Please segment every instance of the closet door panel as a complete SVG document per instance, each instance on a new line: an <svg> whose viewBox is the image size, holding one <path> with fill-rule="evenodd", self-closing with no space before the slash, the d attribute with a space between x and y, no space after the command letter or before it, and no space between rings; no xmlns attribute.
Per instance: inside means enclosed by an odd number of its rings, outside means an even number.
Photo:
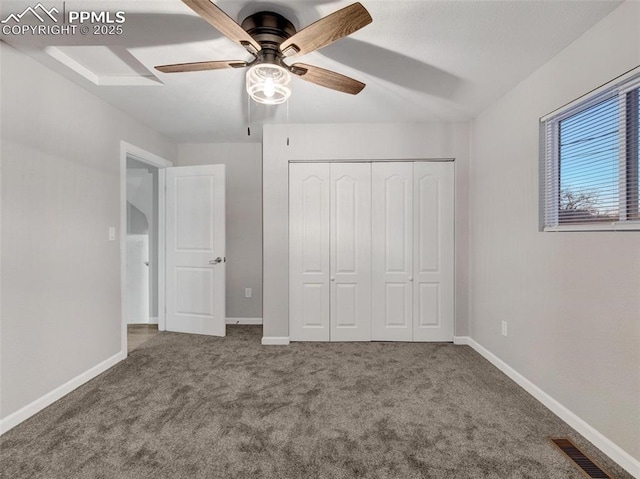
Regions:
<svg viewBox="0 0 640 479"><path fill-rule="evenodd" d="M330 293L329 289L330 269L330 239L329 235L330 193L330 165L326 163L291 163L289 170L289 241L290 259L289 264L290 292L289 296L290 322L290 338L294 341L330 341Z"/></svg>
<svg viewBox="0 0 640 479"><path fill-rule="evenodd" d="M454 309L454 166L452 162L416 162L414 166L414 255L414 272L413 337L414 341L453 341Z"/></svg>
<svg viewBox="0 0 640 479"><path fill-rule="evenodd" d="M331 255L331 341L371 341L371 165L367 163L331 163Z"/></svg>
<svg viewBox="0 0 640 479"><path fill-rule="evenodd" d="M372 339L387 341L411 341L413 332L412 320L413 290L411 283L413 279L413 163L407 162L372 163L372 274L373 308Z"/></svg>

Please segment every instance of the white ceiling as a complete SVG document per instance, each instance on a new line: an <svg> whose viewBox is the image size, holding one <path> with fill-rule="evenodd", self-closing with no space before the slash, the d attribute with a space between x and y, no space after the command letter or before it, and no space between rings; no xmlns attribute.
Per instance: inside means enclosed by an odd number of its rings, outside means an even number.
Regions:
<svg viewBox="0 0 640 479"><path fill-rule="evenodd" d="M289 118L292 123L414 122L470 119L559 52L620 4L619 0L465 1L377 1L360 0L373 16L373 24L321 50L295 59L345 74L366 83L366 87L357 97L337 92L294 78L292 97L289 102ZM259 141L261 133L260 123L285 123L287 106L251 105L252 137L247 137L247 97L244 87L244 70L223 70L203 72L163 74L152 69L154 65L197 61L248 59L247 51L223 36L179 0L146 1L66 1L66 10L125 10L124 34L117 36L3 36L3 39L147 125L179 142ZM113 46L113 52L127 52L161 80L134 86L98 86L45 52L46 47L60 47L59 51L75 51L67 47L80 45ZM271 10L285 15L299 29L353 1L308 0L304 1L216 1L217 5L238 21L260 10ZM18 12L25 3L4 1L0 12L4 19L8 13ZM109 64L95 66L83 48L83 56L102 77L109 75Z"/></svg>

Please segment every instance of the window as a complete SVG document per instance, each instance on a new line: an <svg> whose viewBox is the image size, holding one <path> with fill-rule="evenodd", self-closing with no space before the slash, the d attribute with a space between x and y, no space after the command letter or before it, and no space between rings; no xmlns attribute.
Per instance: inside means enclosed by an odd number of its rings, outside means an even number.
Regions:
<svg viewBox="0 0 640 479"><path fill-rule="evenodd" d="M640 229L639 199L640 195L639 179L640 97L640 75L636 73L576 101L542 119L544 139L544 189L543 206L545 231L566 230L585 230Z"/></svg>

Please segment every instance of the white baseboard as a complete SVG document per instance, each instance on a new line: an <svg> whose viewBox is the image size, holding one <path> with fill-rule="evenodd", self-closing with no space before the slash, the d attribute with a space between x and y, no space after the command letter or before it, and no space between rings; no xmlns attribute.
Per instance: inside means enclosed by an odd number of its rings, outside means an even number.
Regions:
<svg viewBox="0 0 640 479"><path fill-rule="evenodd" d="M0 435L8 431L22 422L56 401L113 366L127 357L126 352L120 352L109 358L39 398L15 412L0 421Z"/></svg>
<svg viewBox="0 0 640 479"><path fill-rule="evenodd" d="M266 336L262 338L262 345L289 345L290 343L290 338L288 337L266 337Z"/></svg>
<svg viewBox="0 0 640 479"><path fill-rule="evenodd" d="M633 476L640 478L640 462L559 402L482 346L470 337L454 337L454 344L467 344L471 347L539 401L598 448Z"/></svg>
<svg viewBox="0 0 640 479"><path fill-rule="evenodd" d="M471 339L467 336L454 336L453 339L453 343L456 345L468 345L470 340Z"/></svg>
<svg viewBox="0 0 640 479"><path fill-rule="evenodd" d="M226 324L230 324L231 325L235 324L246 325L260 325L264 324L262 318L226 318Z"/></svg>
<svg viewBox="0 0 640 479"><path fill-rule="evenodd" d="M129 323L125 323L128 325L136 325L159 324L158 317L150 317L148 322L141 322Z"/></svg>

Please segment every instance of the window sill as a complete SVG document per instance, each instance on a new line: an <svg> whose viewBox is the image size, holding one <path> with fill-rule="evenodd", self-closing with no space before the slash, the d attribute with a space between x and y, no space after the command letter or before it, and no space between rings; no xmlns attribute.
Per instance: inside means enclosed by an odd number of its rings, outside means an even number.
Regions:
<svg viewBox="0 0 640 479"><path fill-rule="evenodd" d="M609 232L614 231L640 231L640 221L623 221L623 222L592 224L561 225L553 227L545 227L543 231L546 232L578 232L601 231Z"/></svg>

